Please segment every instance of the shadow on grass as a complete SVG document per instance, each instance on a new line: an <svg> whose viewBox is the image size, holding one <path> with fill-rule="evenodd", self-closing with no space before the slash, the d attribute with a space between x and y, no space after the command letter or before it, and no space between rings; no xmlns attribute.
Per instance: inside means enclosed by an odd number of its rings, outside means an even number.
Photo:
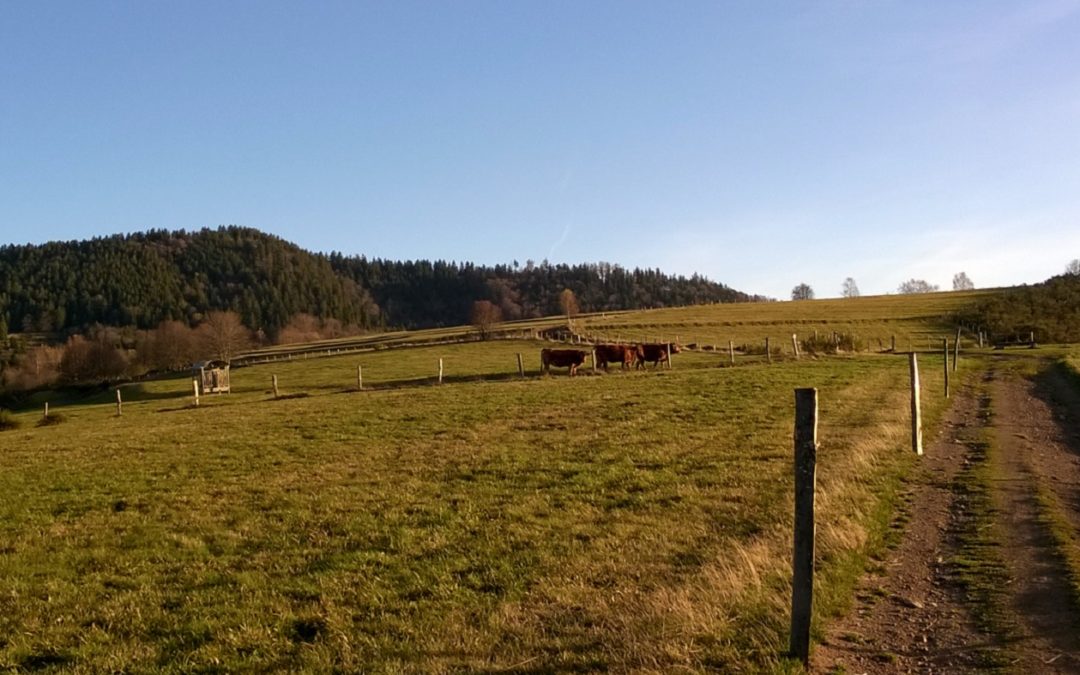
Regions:
<svg viewBox="0 0 1080 675"><path fill-rule="evenodd" d="M1070 452L1080 456L1080 375L1063 362L1057 361L1049 367L1042 369L1031 378L1034 384L1034 395L1049 406L1053 412L1053 419Z"/></svg>

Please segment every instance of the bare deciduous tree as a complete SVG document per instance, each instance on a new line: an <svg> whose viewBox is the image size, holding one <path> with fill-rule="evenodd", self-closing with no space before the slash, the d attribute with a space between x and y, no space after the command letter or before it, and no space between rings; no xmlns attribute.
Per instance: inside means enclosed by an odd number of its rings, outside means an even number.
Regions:
<svg viewBox="0 0 1080 675"><path fill-rule="evenodd" d="M842 297L849 298L860 296L860 292L855 280L851 277L847 277L844 281L842 287Z"/></svg>
<svg viewBox="0 0 1080 675"><path fill-rule="evenodd" d="M143 366L151 370L177 370L189 367L196 358L195 333L186 323L178 321L164 321L155 329L143 333L137 348L138 357Z"/></svg>
<svg viewBox="0 0 1080 675"><path fill-rule="evenodd" d="M322 339L320 322L318 318L308 313L299 313L292 316L288 324L278 332L277 344L292 344L312 342Z"/></svg>
<svg viewBox="0 0 1080 675"><path fill-rule="evenodd" d="M791 294L792 300L809 300L814 299L814 291L807 283L801 283L794 287Z"/></svg>
<svg viewBox="0 0 1080 675"><path fill-rule="evenodd" d="M470 318L471 325L475 327L484 341L489 338L492 326L502 320L502 313L499 307L487 300L481 300L473 302Z"/></svg>
<svg viewBox="0 0 1080 675"><path fill-rule="evenodd" d="M953 278L953 290L971 290L975 288L975 285L965 272L962 271L955 274Z"/></svg>
<svg viewBox="0 0 1080 675"><path fill-rule="evenodd" d="M19 391L53 385L59 377L59 369L63 354L64 347L42 346L32 347L13 357L15 361L4 368L0 368L0 389L4 390Z"/></svg>
<svg viewBox="0 0 1080 675"><path fill-rule="evenodd" d="M115 346L103 340L89 340L77 334L68 340L59 364L61 377L66 381L74 383L100 381L117 378L124 374L128 364L125 354Z"/></svg>
<svg viewBox="0 0 1080 675"><path fill-rule="evenodd" d="M576 297L573 291L566 287L559 295L559 304L561 309L568 319L578 314L579 309Z"/></svg>
<svg viewBox="0 0 1080 675"><path fill-rule="evenodd" d="M933 285L924 280L911 279L900 284L898 291L902 294L911 294L935 292L941 289L936 285Z"/></svg>
<svg viewBox="0 0 1080 675"><path fill-rule="evenodd" d="M242 351L250 347L252 339L251 332L242 322L238 314L231 311L215 311L209 313L204 322L198 328L198 332L204 353L214 359L229 363L233 357Z"/></svg>
<svg viewBox="0 0 1080 675"><path fill-rule="evenodd" d="M1074 259L1066 265L1065 274L1074 275L1080 275L1080 259Z"/></svg>

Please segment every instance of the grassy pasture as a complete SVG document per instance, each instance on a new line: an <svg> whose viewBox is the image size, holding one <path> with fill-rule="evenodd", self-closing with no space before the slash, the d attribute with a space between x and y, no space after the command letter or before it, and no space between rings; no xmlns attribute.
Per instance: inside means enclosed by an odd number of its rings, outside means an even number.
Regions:
<svg viewBox="0 0 1080 675"><path fill-rule="evenodd" d="M207 396L193 409L188 377L126 384L121 418L110 391L75 402L51 399L63 422L39 428L40 409L16 414L18 429L0 432L0 660L2 669L161 672L276 670L403 672L785 671L791 553L793 388L820 388L818 618L846 604L867 556L882 547L904 476L916 460L908 454L907 357L877 354L765 365L748 359L728 368L726 353L690 352L675 355L675 369L568 377L538 377L540 341L501 340L318 357L233 369L231 395ZM944 317L964 294L934 294L915 302L908 296L679 309L582 317L585 333L609 327L627 337L661 332L688 341L756 339L808 330L909 326L910 335L949 334ZM920 355L928 430L944 409L941 355ZM356 365L363 365L365 392L355 392ZM282 400L271 399L270 376L278 376ZM524 354L527 379L517 377L516 352ZM434 386L438 359L444 359L444 385Z"/></svg>
<svg viewBox="0 0 1080 675"><path fill-rule="evenodd" d="M887 348L893 335L897 336L897 350L926 350L930 338L930 349L940 346L940 338L955 334L953 314L993 290L926 294L871 296L855 298L766 303L744 303L692 306L639 312L613 313L583 317L583 332L611 339L617 336L625 340L679 339L685 344L713 345L726 350L729 339L736 344L758 343L769 337L786 352L791 350L790 339L793 333L804 339L816 330L823 334L835 332L853 333L866 340L876 349L879 341Z"/></svg>
<svg viewBox="0 0 1080 675"><path fill-rule="evenodd" d="M539 342L496 341L283 362L234 370L232 395L204 397L201 408L191 408L190 381L183 377L124 387L124 415L116 417L111 393L55 408L64 423L37 428L38 411L18 413L21 427L0 436L0 668L60 667L80 672L124 671L361 670L373 672L783 670L789 596L792 388L815 385L821 394L817 616L843 606L868 552L881 547L902 477L915 461L908 451L907 359L884 355L726 368L715 354L680 354L673 370L570 377L537 377ZM923 390L929 429L943 410L940 356L923 357ZM517 378L515 353L524 352L530 377ZM445 359L446 383L432 386L439 357ZM364 366L365 392L355 392L355 365ZM271 374L278 376L283 400L269 395Z"/></svg>

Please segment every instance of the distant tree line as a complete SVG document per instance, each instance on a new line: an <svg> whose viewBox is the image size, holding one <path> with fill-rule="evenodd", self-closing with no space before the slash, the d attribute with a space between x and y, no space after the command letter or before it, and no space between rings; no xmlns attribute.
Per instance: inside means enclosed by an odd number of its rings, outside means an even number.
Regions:
<svg viewBox="0 0 1080 675"><path fill-rule="evenodd" d="M480 266L469 263L421 260L404 262L344 256L334 252L329 258L332 267L371 293L385 325L413 328L458 325L469 322L474 301L485 300L497 307L503 321L567 313L562 295L570 290L579 311L588 312L758 300L766 298L748 295L698 275L689 277L667 275L656 269L628 269L606 262L572 265L528 262L524 264Z"/></svg>
<svg viewBox="0 0 1080 675"><path fill-rule="evenodd" d="M497 321L582 312L764 299L742 293L699 276L669 276L657 270L627 269L607 263L560 265L526 263L491 267L441 261L393 261L311 253L281 239L250 228L225 227L194 232L160 230L81 241L0 247L0 390L19 391L60 383L75 384L106 381L151 372L184 368L199 358L227 359L254 344L306 342L392 327L419 328L474 323L485 333Z"/></svg>
<svg viewBox="0 0 1080 675"><path fill-rule="evenodd" d="M132 327L118 328L96 324L85 334L71 335L63 344L29 344L22 337L9 337L7 347L0 351L0 394L8 394L58 385L76 385L97 384L137 377L153 372L175 371L190 368L195 361L206 360L228 361L253 345L255 336L242 322L235 312L211 311L195 329L181 321L168 320L151 330L137 330Z"/></svg>
<svg viewBox="0 0 1080 675"><path fill-rule="evenodd" d="M473 301L488 300L499 308L505 320L560 313L559 293L571 289L582 312L750 300L755 298L697 275L688 277L667 275L658 270L627 269L607 263L573 265L540 263L488 266L440 261L392 261L353 256L313 254L277 237L250 228L224 227L193 232L160 230L81 241L0 246L0 331L15 333L85 333L95 325L151 329L166 321L180 321L194 328L212 311L232 311L262 339L275 341L298 313L360 329L432 327L468 323Z"/></svg>

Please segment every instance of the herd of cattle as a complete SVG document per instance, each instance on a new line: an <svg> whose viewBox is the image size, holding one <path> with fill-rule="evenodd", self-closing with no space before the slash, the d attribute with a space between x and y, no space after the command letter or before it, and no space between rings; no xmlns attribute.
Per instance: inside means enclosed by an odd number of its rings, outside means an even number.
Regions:
<svg viewBox="0 0 1080 675"><path fill-rule="evenodd" d="M596 367L601 367L607 372L609 363L620 363L623 370L633 367L643 368L646 363L652 363L655 367L669 359L670 355L681 351L677 343L649 343L647 344L598 344L593 349ZM542 372L550 372L551 367L565 367L569 369L569 375L574 377L578 368L585 362L588 352L575 349L557 349L543 348L541 352Z"/></svg>

